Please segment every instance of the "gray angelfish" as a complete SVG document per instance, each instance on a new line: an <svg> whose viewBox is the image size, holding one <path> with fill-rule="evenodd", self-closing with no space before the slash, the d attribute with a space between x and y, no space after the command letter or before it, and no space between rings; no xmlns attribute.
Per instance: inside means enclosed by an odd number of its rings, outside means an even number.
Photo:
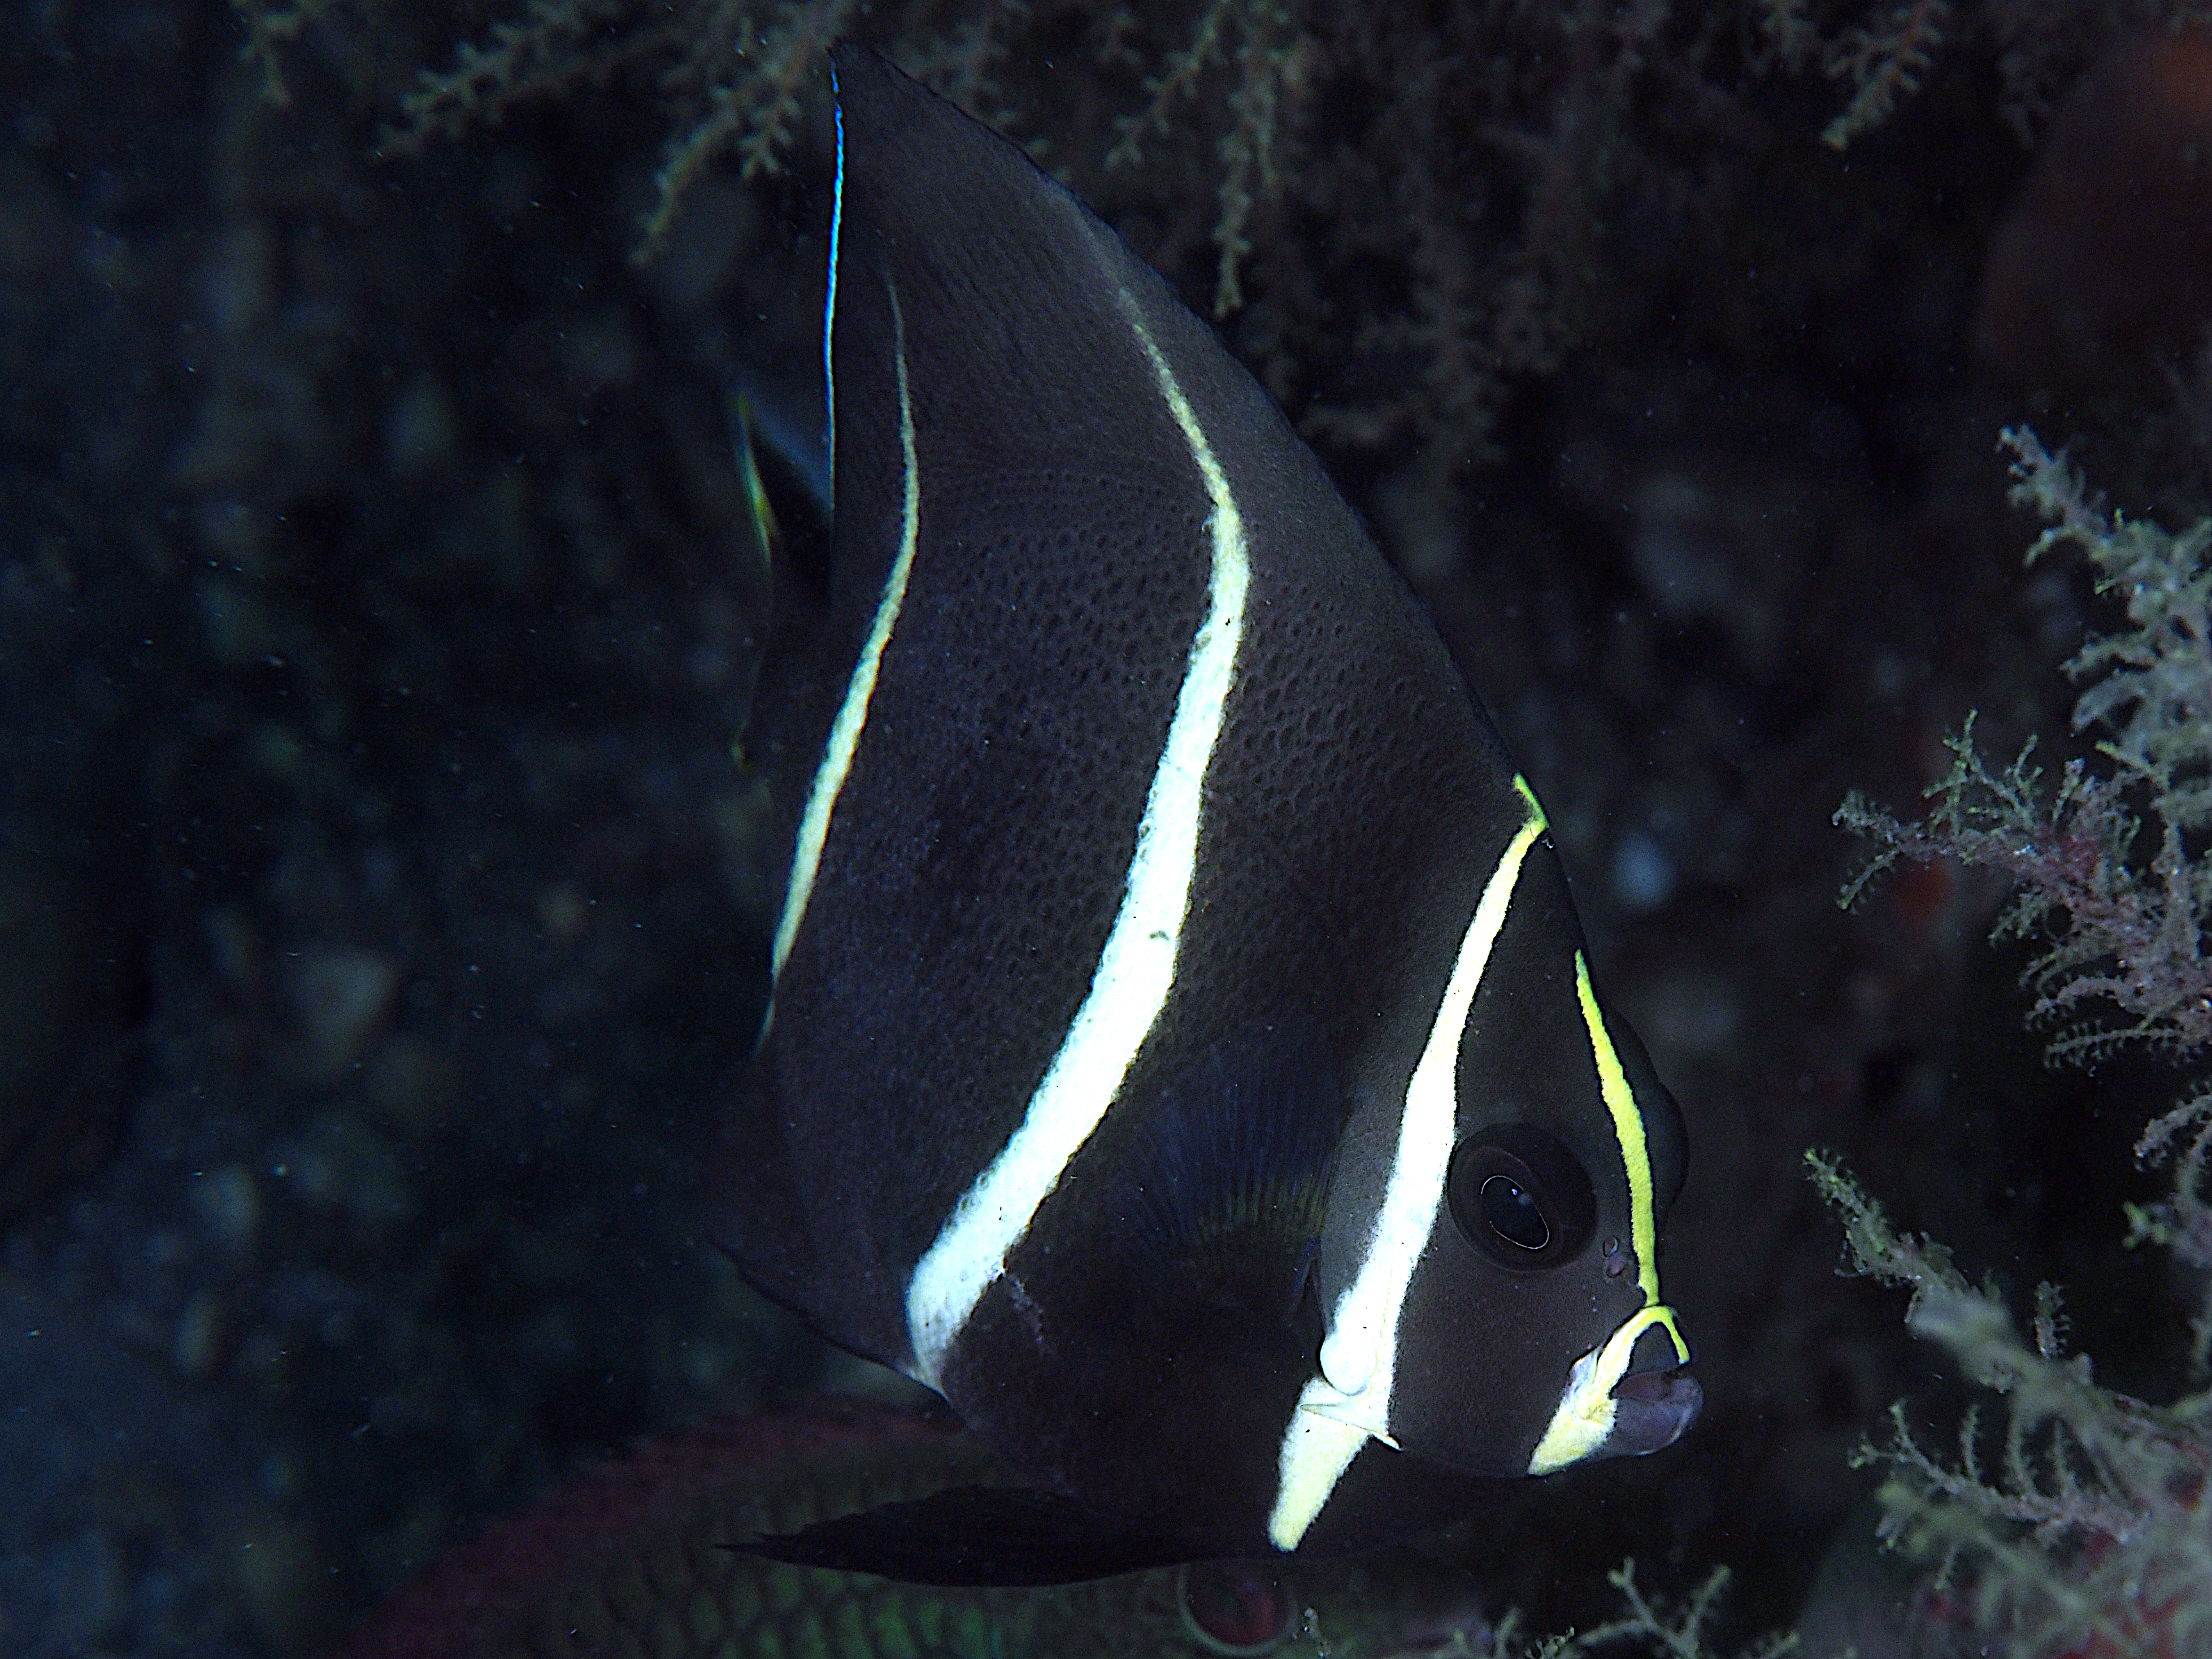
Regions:
<svg viewBox="0 0 2212 1659"><path fill-rule="evenodd" d="M755 1545L765 1553L936 1582L1047 1582L1200 1556L1344 1553L1457 1518L1480 1504L1486 1481L1671 1444L1698 1410L1686 1343L1659 1286L1659 1232L1686 1170L1681 1118L1635 1039L1599 1000L1547 820L1422 611L1262 390L1117 236L1017 149L860 46L836 52L840 143L827 318L835 548L819 603L787 582L790 626L755 735L790 850L766 1030L723 1124L718 1235L752 1282L836 1340L936 1389L1034 1487L967 1490Z"/></svg>

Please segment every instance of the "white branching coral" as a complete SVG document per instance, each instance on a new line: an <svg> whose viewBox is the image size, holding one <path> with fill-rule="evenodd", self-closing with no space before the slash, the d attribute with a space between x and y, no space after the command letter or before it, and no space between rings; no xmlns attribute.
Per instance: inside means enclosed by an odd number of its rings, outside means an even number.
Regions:
<svg viewBox="0 0 2212 1659"><path fill-rule="evenodd" d="M1848 100L1822 131L1823 143L1839 151L1881 127L1917 92L1941 58L1966 40L1975 40L1993 53L2000 92L1997 112L2023 143L2031 147L2069 85L2116 34L2130 30L2203 25L2212 10L2201 0L2145 0L2124 8L2094 0L1984 0L1955 7L1950 0L1873 0L1873 3L1838 4L1811 0L1751 0L1754 32L1765 63L1792 74L1814 71L1848 88Z"/></svg>
<svg viewBox="0 0 2212 1659"><path fill-rule="evenodd" d="M1823 70L1832 78L1848 80L1854 88L1850 101L1822 133L1823 142L1837 149L1846 148L1853 137L1886 121L1900 100L1918 89L1950 19L1947 0L1910 0L1891 9L1873 25L1850 28L1824 52Z"/></svg>
<svg viewBox="0 0 2212 1659"><path fill-rule="evenodd" d="M1936 1569L1931 1588L1958 1606L1975 1630L2005 1636L2024 1658L2093 1652L2120 1659L2206 1651L2212 1637L2212 1519L2200 1507L2212 1460L2212 1392L2199 1392L2159 1407L2097 1384L2087 1356L2065 1352L2057 1291L2041 1285L2028 1337L1993 1289L1970 1285L1940 1244L1899 1232L1831 1158L1807 1155L1815 1183L1841 1216L1854 1271L1912 1291L1907 1328L1947 1350L1969 1379L2002 1396L2002 1425L1990 1431L1978 1410L1966 1414L1954 1462L1926 1450L1911 1430L1903 1407L1893 1407L1887 1443L1863 1446L1857 1461L1888 1468L1881 1495L1887 1538ZM2206 1215L2192 1176L2166 1213L2176 1224L2202 1227Z"/></svg>
<svg viewBox="0 0 2212 1659"><path fill-rule="evenodd" d="M1146 106L1116 121L1117 142L1106 158L1108 167L1137 165L1146 134L1171 130L1176 104L1196 95L1209 68L1218 64L1233 70L1226 104L1230 119L1218 143L1218 221L1214 237L1218 253L1214 313L1224 317L1244 303L1240 269L1252 250L1249 227L1255 204L1278 198L1282 187L1281 149L1288 130L1283 105L1296 90L1312 45L1289 0L1209 0L1188 42L1145 82Z"/></svg>
<svg viewBox="0 0 2212 1659"><path fill-rule="evenodd" d="M2014 499L2039 511L2048 525L2029 550L2029 559L2069 544L2086 555L2095 572L2098 591L2124 601L2130 628L2092 640L2066 665L2069 674L2087 685L2073 712L2076 731L2101 727L2112 733L2097 746L2118 766L2124 781L2140 781L2149 791L2160 821L2185 833L2212 823L2212 518L2177 533L2108 509L2087 496L2080 476L2063 454L2050 455L2032 430L2007 428L2002 439L2015 453Z"/></svg>
<svg viewBox="0 0 2212 1659"><path fill-rule="evenodd" d="M744 0L690 0L679 6L647 6L636 0L530 0L520 17L493 23L483 43L462 42L449 69L422 71L416 88L401 98L399 119L386 136L386 149L400 153L498 119L514 106L642 68L652 72L672 124L636 253L641 262L658 252L692 183L719 156L734 155L744 178L778 172L793 147L807 100L826 92L827 47L857 27L862 9L858 0L785 0L764 10ZM980 82L977 66L996 51L996 31L1024 9L1018 0L984 0L981 5L941 8L957 15L933 33L935 8L923 5L913 26L916 40L935 42L924 72L936 84L974 90Z"/></svg>
<svg viewBox="0 0 2212 1659"><path fill-rule="evenodd" d="M2099 764L2076 757L2048 788L2027 750L2000 772L1982 761L1969 726L1950 743L1954 760L1925 820L1904 823L1854 796L1836 817L1877 843L1873 862L1844 896L1894 860L1945 858L2004 875L2018 890L1998 929L2051 941L2033 966L2036 1016L2074 1021L2050 1046L2053 1057L2082 1059L2124 1042L2150 1042L2187 1056L2212 1047L2212 965L2203 951L2212 885L2212 520L2177 533L2108 509L2088 495L2076 471L2023 429L2002 434L2014 457L2014 499L2045 520L2030 559L2063 546L2080 550L2102 592L2124 605L2128 627L2087 643L2066 666L2083 688L2073 714L2076 730L2101 732ZM2057 1290L2042 1285L2027 1337L1996 1291L1968 1283L1941 1245L1899 1232L1832 1158L1808 1154L1814 1182L1841 1217L1854 1270L1911 1290L1907 1328L1947 1350L1969 1380L2000 1396L2000 1425L1968 1413L1954 1459L1928 1451L1896 1408L1889 1440L1861 1454L1890 1472L1881 1493L1889 1538L1934 1567L1933 1586L1972 1627L2030 1659L2074 1654L2148 1659L2212 1650L2212 1389L2157 1407L2097 1383L2087 1357L2065 1352ZM2171 1165L2168 1196L2129 1210L2130 1243L2161 1245L2211 1288L2212 1090L2200 1090L2150 1123L2135 1148L2141 1163ZM2202 1390L2212 1348L2212 1300L2203 1300L2194 1321L2194 1381ZM2100 1005L2118 1010L2122 1022L2076 1020Z"/></svg>
<svg viewBox="0 0 2212 1659"><path fill-rule="evenodd" d="M2013 498L2047 522L2027 556L2071 545L2087 556L2100 591L2124 600L2130 628L2087 642L2066 667L2084 686L2073 714L2075 729L2107 733L2096 745L2107 768L2073 759L2048 787L2028 747L2000 772L1987 766L1967 729L1952 741L1953 767L1928 793L1935 806L1924 820L1906 824L1853 794L1836 814L1837 822L1876 842L1871 862L1844 895L1848 904L1870 878L1896 861L1949 858L2008 877L2017 893L1998 921L1998 934L2051 940L2028 969L2038 992L2033 1015L2063 1027L2051 1046L2054 1057L2087 1057L2125 1042L2148 1042L2188 1055L2212 1043L2212 963L2205 955L2205 923L2212 915L2212 860L2191 839L2212 822L2212 520L2177 533L2107 509L2088 497L2076 472L2026 430L2006 430L2002 441L2014 453ZM2100 1006L2118 1011L2122 1024L2091 1018Z"/></svg>
<svg viewBox="0 0 2212 1659"><path fill-rule="evenodd" d="M1732 1576L1725 1567L1715 1568L1680 1601L1649 1593L1638 1581L1632 1559L1607 1574L1608 1582L1620 1598L1621 1613L1588 1629L1531 1638L1523 1632L1519 1613L1509 1611L1485 1632L1455 1634L1452 1646L1437 1650L1438 1659L1723 1659L1723 1650L1713 1645L1714 1630ZM1735 1659L1780 1659L1798 1650L1798 1636L1787 1632L1765 1634L1735 1650Z"/></svg>

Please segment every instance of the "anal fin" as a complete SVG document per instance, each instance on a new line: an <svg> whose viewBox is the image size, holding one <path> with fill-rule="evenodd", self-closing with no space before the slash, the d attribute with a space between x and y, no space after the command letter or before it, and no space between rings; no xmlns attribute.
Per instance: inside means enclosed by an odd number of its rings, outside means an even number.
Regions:
<svg viewBox="0 0 2212 1659"><path fill-rule="evenodd" d="M739 1552L787 1564L868 1573L900 1582L945 1587L1041 1586L1083 1582L1178 1563L1189 1555L1155 1534L1098 1516L1058 1494L1032 1487L969 1486L950 1488L921 1499L882 1505L785 1534L733 1544Z"/></svg>

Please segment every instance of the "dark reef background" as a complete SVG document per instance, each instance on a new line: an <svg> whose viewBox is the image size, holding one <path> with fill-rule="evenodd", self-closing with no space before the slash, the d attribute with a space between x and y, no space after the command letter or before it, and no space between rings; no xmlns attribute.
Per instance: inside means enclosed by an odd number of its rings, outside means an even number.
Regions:
<svg viewBox="0 0 2212 1659"><path fill-rule="evenodd" d="M1666 1262L1710 1404L1683 1447L1516 1490L1461 1547L1541 1628L1590 1617L1622 1555L1661 1584L1730 1564L1746 1627L1790 1621L1828 1543L1871 1487L1847 1455L1906 1392L1938 1420L1948 1396L1881 1291L1838 1276L1837 1235L1800 1172L1807 1144L1836 1146L1894 1212L2013 1289L2066 1281L2078 1340L2118 1386L2172 1393L2186 1341L2157 1263L2118 1248L2132 1135L2171 1083L2143 1061L2048 1072L2007 956L1981 942L2000 892L1941 866L1893 879L1848 915L1835 897L1863 854L1829 820L1850 787L1910 811L1968 708L1991 753L2067 728L2063 661L2100 616L2080 570L2020 562L2033 528L2007 507L1997 428L2028 418L2122 501L2180 524L2206 511L2212 436L2200 350L2212 301L2212 70L2148 59L2169 6L1488 5L785 6L744 46L725 5L310 3L48 0L19 8L0 64L0 1654L313 1654L437 1549L586 1460L706 1413L872 1382L745 1291L701 1234L697 1149L756 1021L776 860L734 751L765 612L742 557L729 395L807 421L827 185L817 36L859 33L1001 120L1171 273L1299 419L1437 622L1551 810L1609 994L1635 1022L1691 1121L1693 1166ZM2165 87L2186 144L2130 125ZM1835 131L1887 61L1892 107ZM1925 40L1876 40L1902 14L1928 14Z"/></svg>

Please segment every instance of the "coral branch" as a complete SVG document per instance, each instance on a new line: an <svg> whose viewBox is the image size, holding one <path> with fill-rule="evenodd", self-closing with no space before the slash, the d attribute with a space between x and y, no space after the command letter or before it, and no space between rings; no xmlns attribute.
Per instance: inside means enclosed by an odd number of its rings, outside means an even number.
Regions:
<svg viewBox="0 0 2212 1659"><path fill-rule="evenodd" d="M2046 520L2028 557L2069 544L2087 556L2101 592L2124 598L2130 629L2087 643L2066 666L2085 685L2073 714L2076 730L2097 726L2113 734L2098 747L2114 769L2109 776L2071 760L2047 794L2029 744L2002 773L1990 771L1973 745L1972 723L1950 743L1953 767L1927 793L1936 805L1923 822L1906 824L1852 795L1836 813L1836 822L1876 842L1875 857L1844 895L1846 904L1889 863L1947 857L2008 877L2019 893L1997 925L2000 934L2053 938L2028 970L2039 991L2034 1017L2063 1022L2102 1001L2128 1018L2118 1026L2077 1020L2051 1044L2053 1057L2085 1057L2135 1040L2192 1054L2212 1044L2212 963L2205 953L2205 924L2212 914L2212 860L2192 850L2191 837L2212 824L2212 520L2178 534L2106 509L2087 497L2075 472L2028 432L2007 430L2002 441L2014 453L2013 498Z"/></svg>
<svg viewBox="0 0 2212 1659"><path fill-rule="evenodd" d="M1855 89L1851 100L1822 133L1823 143L1838 150L1887 118L1900 100L1917 90L1944 34L1951 10L1947 0L1909 0L1895 7L1875 26L1850 28L1827 48L1824 55L1823 71L1833 79L1849 79Z"/></svg>
<svg viewBox="0 0 2212 1659"><path fill-rule="evenodd" d="M1907 1328L1947 1350L1971 1379L2004 1397L2002 1468L1984 1468L1981 1413L1969 1410L1961 1425L1955 1463L1928 1453L1911 1431L1902 1406L1893 1407L1887 1442L1863 1444L1854 1462L1891 1470L1881 1492L1886 1538L1937 1567L1936 1584L1964 1592L1978 1630L2012 1635L2021 1654L2198 1652L2212 1632L2212 1608L2199 1592L2212 1578L2212 1534L2200 1505L2212 1461L2212 1395L2194 1395L2160 1408L2096 1384L2087 1357L2062 1352L2055 1290L2039 1289L2033 1343L2023 1341L2010 1312L1991 1290L1969 1285L1939 1245L1899 1232L1831 1156L1806 1155L1814 1182L1843 1219L1852 1271L1911 1289Z"/></svg>

